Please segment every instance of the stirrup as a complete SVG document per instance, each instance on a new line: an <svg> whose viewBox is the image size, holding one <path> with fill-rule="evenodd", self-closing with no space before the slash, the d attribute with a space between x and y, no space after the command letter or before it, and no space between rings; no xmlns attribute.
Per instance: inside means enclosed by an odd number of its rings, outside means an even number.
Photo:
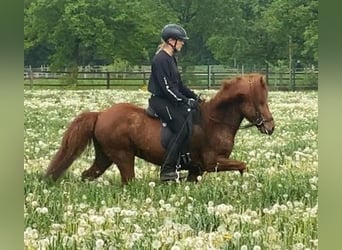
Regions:
<svg viewBox="0 0 342 250"><path fill-rule="evenodd" d="M177 180L179 177L179 175L177 171L175 172L171 172L163 174L160 175L160 180L163 181L177 181Z"/></svg>

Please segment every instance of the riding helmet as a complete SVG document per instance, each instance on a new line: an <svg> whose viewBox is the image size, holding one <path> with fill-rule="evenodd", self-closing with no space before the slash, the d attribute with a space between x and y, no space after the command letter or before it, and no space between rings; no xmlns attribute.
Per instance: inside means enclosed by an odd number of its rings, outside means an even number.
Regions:
<svg viewBox="0 0 342 250"><path fill-rule="evenodd" d="M184 28L179 25L175 24L167 24L162 30L162 38L165 42L170 38L184 40L188 40L189 38Z"/></svg>

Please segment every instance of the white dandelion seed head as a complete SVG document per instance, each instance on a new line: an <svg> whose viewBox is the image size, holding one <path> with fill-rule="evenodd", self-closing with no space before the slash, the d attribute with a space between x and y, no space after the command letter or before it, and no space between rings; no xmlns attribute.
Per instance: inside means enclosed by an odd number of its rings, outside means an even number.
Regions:
<svg viewBox="0 0 342 250"><path fill-rule="evenodd" d="M152 243L152 248L155 249L159 249L162 245L160 241L158 240L153 240Z"/></svg>
<svg viewBox="0 0 342 250"><path fill-rule="evenodd" d="M173 245L175 246L172 246L170 250L181 250L181 248L177 245Z"/></svg>
<svg viewBox="0 0 342 250"><path fill-rule="evenodd" d="M104 240L102 239L97 239L95 245L96 245L96 249L102 249L104 245Z"/></svg>
<svg viewBox="0 0 342 250"><path fill-rule="evenodd" d="M238 241L241 237L241 233L239 232L234 232L233 236L235 240L236 238Z"/></svg>

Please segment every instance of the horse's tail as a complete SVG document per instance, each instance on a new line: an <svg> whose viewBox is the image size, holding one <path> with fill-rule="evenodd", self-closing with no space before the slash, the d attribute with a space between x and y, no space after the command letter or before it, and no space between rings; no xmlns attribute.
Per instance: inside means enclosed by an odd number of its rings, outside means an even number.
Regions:
<svg viewBox="0 0 342 250"><path fill-rule="evenodd" d="M70 166L81 154L85 149L92 141L94 128L96 123L99 112L84 112L79 115L72 121L67 129L64 134L62 140L61 145L57 152L51 161L45 173L45 177L52 178L52 180L57 180Z"/></svg>

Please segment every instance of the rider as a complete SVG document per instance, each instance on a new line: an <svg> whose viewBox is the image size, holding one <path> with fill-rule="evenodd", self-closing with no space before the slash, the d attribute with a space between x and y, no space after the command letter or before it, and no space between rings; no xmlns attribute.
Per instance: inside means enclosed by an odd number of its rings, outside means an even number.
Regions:
<svg viewBox="0 0 342 250"><path fill-rule="evenodd" d="M183 83L179 72L177 68L177 62L175 57L175 53L179 52L183 47L185 40L189 39L184 28L176 24L167 24L161 31L162 42L151 63L151 74L148 86L148 91L152 93L148 103L164 123L165 122L172 132L172 137L166 151L165 156L164 163L161 168L160 179L164 181L176 180L178 177L176 170L177 161L183 146L187 144L190 136L189 129L181 129L190 110L198 108L198 96Z"/></svg>

